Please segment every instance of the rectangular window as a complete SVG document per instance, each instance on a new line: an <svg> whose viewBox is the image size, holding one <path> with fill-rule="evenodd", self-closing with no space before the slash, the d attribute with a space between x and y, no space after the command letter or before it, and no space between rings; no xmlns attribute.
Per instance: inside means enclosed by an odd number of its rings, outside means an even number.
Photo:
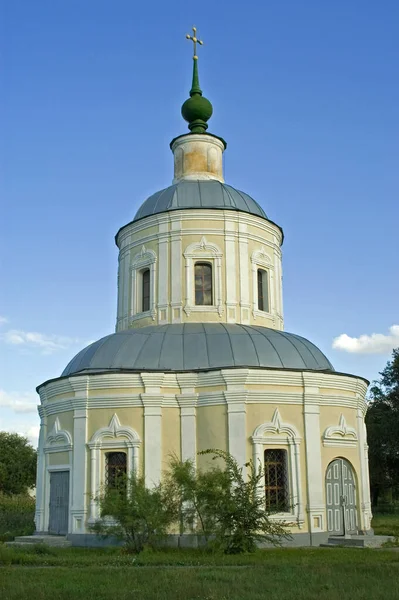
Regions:
<svg viewBox="0 0 399 600"><path fill-rule="evenodd" d="M262 311L269 312L268 276L268 272L262 269L257 269L257 280L258 302L258 310Z"/></svg>
<svg viewBox="0 0 399 600"><path fill-rule="evenodd" d="M145 312L150 310L150 271L151 270L147 269L142 273L142 312Z"/></svg>
<svg viewBox="0 0 399 600"><path fill-rule="evenodd" d="M106 454L105 483L107 489L117 489L122 487L124 488L126 484L127 462L126 452L110 452Z"/></svg>
<svg viewBox="0 0 399 600"><path fill-rule="evenodd" d="M289 510L288 501L288 495L287 454L286 450L278 449L270 449L264 451L265 486L266 507L269 512L286 512Z"/></svg>
<svg viewBox="0 0 399 600"><path fill-rule="evenodd" d="M195 305L212 305L213 301L212 294L213 296L212 283L212 265L208 263L195 263Z"/></svg>

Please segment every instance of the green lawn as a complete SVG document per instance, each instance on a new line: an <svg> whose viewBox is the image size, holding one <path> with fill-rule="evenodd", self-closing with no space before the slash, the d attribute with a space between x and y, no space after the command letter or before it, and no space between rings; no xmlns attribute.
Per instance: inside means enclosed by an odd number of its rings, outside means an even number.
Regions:
<svg viewBox="0 0 399 600"><path fill-rule="evenodd" d="M372 526L376 535L393 535L399 538L399 514L376 514L372 520Z"/></svg>
<svg viewBox="0 0 399 600"><path fill-rule="evenodd" d="M391 551L347 549L276 549L259 551L253 555L235 556L212 555L199 551L173 551L145 552L137 557L124 554L119 550L57 549L48 554L38 554L34 551L2 549L0 553L5 564L7 553L14 564L0 569L0 599L5 600L23 600L28 597L37 600L98 600L139 598L145 600L255 600L259 599L284 600L292 597L299 600L321 599L326 600L391 600L399 598L399 552Z"/></svg>
<svg viewBox="0 0 399 600"><path fill-rule="evenodd" d="M397 600L399 596L399 550L350 549L338 548L331 549L313 548L260 550L254 554L235 556L218 555L198 550L178 550L146 551L139 555L126 554L121 548L68 548L64 549L35 546L28 548L8 548L0 544L0 596L1 600L105 600L139 599L144 600L285 600L293 598L297 600ZM376 534L399 535L399 515L376 515L372 524Z"/></svg>

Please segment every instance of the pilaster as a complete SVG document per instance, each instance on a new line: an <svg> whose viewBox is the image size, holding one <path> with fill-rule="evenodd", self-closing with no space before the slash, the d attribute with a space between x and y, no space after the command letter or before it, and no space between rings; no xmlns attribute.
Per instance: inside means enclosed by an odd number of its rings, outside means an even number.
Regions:
<svg viewBox="0 0 399 600"><path fill-rule="evenodd" d="M311 380L306 373L303 373L304 395L304 403L303 407L304 417L306 464L307 501L308 523L310 533L317 533L325 530L325 508L323 491L324 489L324 480L322 472L321 447L319 388L313 385Z"/></svg>
<svg viewBox="0 0 399 600"><path fill-rule="evenodd" d="M161 394L161 388L164 377L164 373L141 373L141 377L146 391L140 395L141 400L144 407L144 474L147 487L154 487L160 483L161 479L162 447L162 404L163 398Z"/></svg>

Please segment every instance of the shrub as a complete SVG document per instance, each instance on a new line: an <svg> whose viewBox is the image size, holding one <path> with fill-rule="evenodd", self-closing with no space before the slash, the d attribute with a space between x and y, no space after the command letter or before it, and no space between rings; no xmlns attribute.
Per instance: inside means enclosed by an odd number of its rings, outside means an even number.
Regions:
<svg viewBox="0 0 399 600"><path fill-rule="evenodd" d="M233 457L227 452L219 450L206 450L199 454L211 454L214 459L222 459L225 464L224 468L216 467L205 471L195 470L192 461L181 462L172 457L170 471L166 481L169 495L175 497L180 509L181 521L184 526L202 533L207 543L227 554L232 554L255 551L258 542L268 542L274 545L280 544L282 538L289 538L286 528L280 523L270 519L266 510L264 496L260 492L260 486L263 486L264 474L262 468L256 469L251 460L245 465L246 475Z"/></svg>
<svg viewBox="0 0 399 600"><path fill-rule="evenodd" d="M15 536L22 535L29 535L33 533L35 528L34 523L35 499L25 494L17 495L6 495L0 493L0 541L5 541L12 540Z"/></svg>
<svg viewBox="0 0 399 600"><path fill-rule="evenodd" d="M135 476L133 473L130 477L118 480L118 487L114 489L103 489L101 494L95 499L99 505L101 518L92 526L92 530L98 535L105 537L115 537L125 542L128 551L141 552L145 546L156 547L167 534L169 528L177 519L178 513L177 508L172 499L165 494L161 484L151 489L147 488L143 477Z"/></svg>

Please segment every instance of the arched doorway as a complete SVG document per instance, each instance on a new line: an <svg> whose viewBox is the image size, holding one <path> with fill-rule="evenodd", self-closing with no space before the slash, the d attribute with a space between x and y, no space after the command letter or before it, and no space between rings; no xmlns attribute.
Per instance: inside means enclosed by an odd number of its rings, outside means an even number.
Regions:
<svg viewBox="0 0 399 600"><path fill-rule="evenodd" d="M327 526L328 532L333 535L341 535L357 533L358 524L356 500L356 489L355 476L352 467L348 461L342 458L337 458L328 465L326 473L326 496Z"/></svg>

